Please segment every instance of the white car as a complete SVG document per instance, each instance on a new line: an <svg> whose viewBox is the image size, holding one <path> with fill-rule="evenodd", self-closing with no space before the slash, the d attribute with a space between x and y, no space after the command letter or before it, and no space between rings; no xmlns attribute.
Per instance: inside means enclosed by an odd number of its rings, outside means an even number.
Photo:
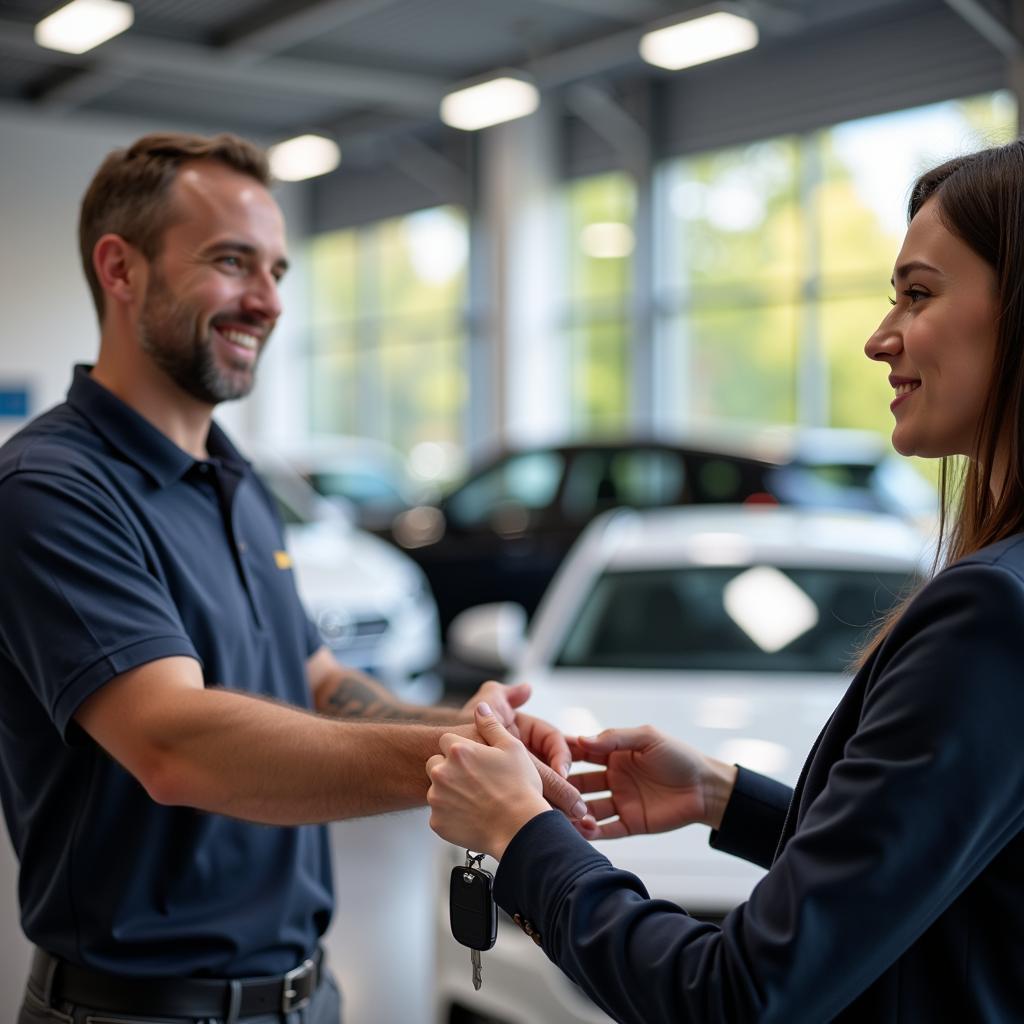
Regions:
<svg viewBox="0 0 1024 1024"><path fill-rule="evenodd" d="M535 689L528 709L570 734L593 734L607 727L651 724L725 761L738 763L793 784L816 736L848 685L850 662L870 626L928 568L925 538L905 522L878 514L809 511L772 507L690 507L641 511L619 510L595 520L577 542L546 594L527 636L523 611L513 604L487 605L468 610L452 623L451 641L460 657L493 668L511 664L510 681L529 680ZM472 989L468 953L450 938L445 894L439 910L437 1024L599 1024L608 1020L509 920L501 923L496 947L483 955L483 988ZM671 899L697 916L718 920L748 895L764 870L709 848L707 828L695 826L667 834L635 837L598 844L614 863L639 875L653 896ZM441 867L440 888L458 850Z"/></svg>
<svg viewBox="0 0 1024 1024"><path fill-rule="evenodd" d="M312 438L300 445L293 445L283 452L291 466L320 494L330 498L340 498L351 505L357 524L373 532L388 530L396 516L412 507L435 498L434 490L412 475L407 460L393 447L377 439L340 435Z"/></svg>
<svg viewBox="0 0 1024 1024"><path fill-rule="evenodd" d="M285 525L286 544L293 561L297 587L308 614L318 626L323 641L343 663L371 673L402 699L421 704L434 703L441 695L444 687L436 670L441 653L437 606L420 566L394 546L355 526L346 504L322 497L284 461L263 453L256 461L256 470L276 500Z"/></svg>

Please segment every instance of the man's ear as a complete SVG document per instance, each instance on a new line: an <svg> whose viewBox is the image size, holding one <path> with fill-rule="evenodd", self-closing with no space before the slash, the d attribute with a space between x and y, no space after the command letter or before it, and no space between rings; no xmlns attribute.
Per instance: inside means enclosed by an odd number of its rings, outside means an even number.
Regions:
<svg viewBox="0 0 1024 1024"><path fill-rule="evenodd" d="M129 305L141 297L146 287L148 262L136 247L117 234L109 233L102 236L94 247L92 257L95 273L108 301Z"/></svg>

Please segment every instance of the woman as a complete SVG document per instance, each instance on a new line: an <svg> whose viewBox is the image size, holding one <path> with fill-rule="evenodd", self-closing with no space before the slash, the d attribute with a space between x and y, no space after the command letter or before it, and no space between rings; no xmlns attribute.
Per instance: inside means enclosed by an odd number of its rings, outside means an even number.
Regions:
<svg viewBox="0 0 1024 1024"><path fill-rule="evenodd" d="M546 804L526 753L482 707L476 719L489 747L447 736L428 766L432 827L452 842L498 857L495 898L535 934L550 957L614 1018L621 1021L895 1022L1024 1020L1024 365L1024 141L945 163L919 178L909 203L910 224L895 267L893 307L866 344L867 356L885 365L893 388L894 446L901 453L943 458L943 498L948 488L947 457L968 456L956 523L943 531L944 568L882 627L844 698L814 746L794 791L673 742L649 727L572 741L574 756L606 767L574 778L586 793L612 792L591 802L594 816L619 820L581 827L588 838L661 831L700 821L713 826L712 845L771 868L749 898L718 926L695 921L671 903L650 900L638 879L615 869Z"/></svg>

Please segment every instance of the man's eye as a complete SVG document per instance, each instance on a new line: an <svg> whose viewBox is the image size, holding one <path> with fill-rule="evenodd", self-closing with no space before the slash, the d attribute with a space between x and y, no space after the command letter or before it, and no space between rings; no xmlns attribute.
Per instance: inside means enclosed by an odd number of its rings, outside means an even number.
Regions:
<svg viewBox="0 0 1024 1024"><path fill-rule="evenodd" d="M230 255L232 256L225 256L219 257L218 262L222 265L234 268L238 268L242 266L241 259L237 256Z"/></svg>

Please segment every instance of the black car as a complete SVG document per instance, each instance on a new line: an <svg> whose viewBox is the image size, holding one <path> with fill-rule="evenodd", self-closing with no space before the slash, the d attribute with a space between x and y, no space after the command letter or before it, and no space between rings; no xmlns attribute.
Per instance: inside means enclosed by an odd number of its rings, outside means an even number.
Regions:
<svg viewBox="0 0 1024 1024"><path fill-rule="evenodd" d="M599 513L615 506L642 508L683 504L762 502L926 513L934 499L929 487L909 469L886 455L881 441L873 436L828 431L747 439L743 443L701 447L638 439L506 450L479 464L464 482L434 506L419 506L401 514L386 534L408 552L425 570L438 604L443 632L458 613L474 605L496 601L516 601L532 614L558 566L585 525Z"/></svg>

